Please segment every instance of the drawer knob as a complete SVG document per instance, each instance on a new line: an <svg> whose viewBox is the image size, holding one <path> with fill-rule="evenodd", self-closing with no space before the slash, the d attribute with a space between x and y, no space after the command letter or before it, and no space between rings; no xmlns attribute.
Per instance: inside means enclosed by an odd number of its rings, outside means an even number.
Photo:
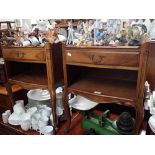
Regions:
<svg viewBox="0 0 155 155"><path fill-rule="evenodd" d="M95 55L91 55L89 56L91 60L94 64L100 64L105 56L101 55L103 56Z"/></svg>
<svg viewBox="0 0 155 155"><path fill-rule="evenodd" d="M18 52L17 55L18 58L24 58L25 53L22 53Z"/></svg>

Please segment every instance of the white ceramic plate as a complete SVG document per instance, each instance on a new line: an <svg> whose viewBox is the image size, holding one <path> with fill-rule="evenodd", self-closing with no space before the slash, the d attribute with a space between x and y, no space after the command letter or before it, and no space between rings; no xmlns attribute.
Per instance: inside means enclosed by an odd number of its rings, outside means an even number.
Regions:
<svg viewBox="0 0 155 155"><path fill-rule="evenodd" d="M155 115L152 115L149 119L148 124L149 122L150 127L152 127L155 131Z"/></svg>
<svg viewBox="0 0 155 155"><path fill-rule="evenodd" d="M89 110L93 108L99 104L100 103L94 102L92 101L87 99L87 98L77 95L77 96L73 98L70 100L69 101L70 106L75 109L80 110Z"/></svg>
<svg viewBox="0 0 155 155"><path fill-rule="evenodd" d="M153 133L154 132L155 134L155 130L154 127L150 124L152 123L148 122L149 126Z"/></svg>

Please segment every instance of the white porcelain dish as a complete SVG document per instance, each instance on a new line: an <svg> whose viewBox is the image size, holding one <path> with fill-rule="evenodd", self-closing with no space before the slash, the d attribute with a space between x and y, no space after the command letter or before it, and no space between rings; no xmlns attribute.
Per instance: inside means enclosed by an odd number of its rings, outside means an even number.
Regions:
<svg viewBox="0 0 155 155"><path fill-rule="evenodd" d="M155 131L155 115L152 115L149 119L148 123L152 126L150 127L153 127Z"/></svg>
<svg viewBox="0 0 155 155"><path fill-rule="evenodd" d="M99 103L95 102L92 101L84 97L77 95L77 96L73 98L70 100L69 101L70 106L75 109L80 110L89 110L97 106Z"/></svg>
<svg viewBox="0 0 155 155"><path fill-rule="evenodd" d="M150 122L148 122L149 126L153 133L154 132L155 134L155 129Z"/></svg>
<svg viewBox="0 0 155 155"><path fill-rule="evenodd" d="M50 100L50 94L48 90L38 89L34 89L30 90L27 94L27 97L30 99L38 101L41 101Z"/></svg>

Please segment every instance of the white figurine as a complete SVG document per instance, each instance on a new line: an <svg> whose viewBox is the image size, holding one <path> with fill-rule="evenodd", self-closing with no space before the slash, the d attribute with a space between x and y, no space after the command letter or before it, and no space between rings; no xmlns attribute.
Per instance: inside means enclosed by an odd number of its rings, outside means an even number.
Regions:
<svg viewBox="0 0 155 155"><path fill-rule="evenodd" d="M41 30L41 32L45 32L49 29L47 28L50 28L52 27L53 29L54 24L53 22L53 25L50 25L49 21L46 19L38 19L37 21L36 19L36 24L37 24L32 30L33 33L34 29L38 28L40 32Z"/></svg>
<svg viewBox="0 0 155 155"><path fill-rule="evenodd" d="M74 44L74 31L71 20L69 23L68 21L68 36L66 44L72 44L70 43Z"/></svg>

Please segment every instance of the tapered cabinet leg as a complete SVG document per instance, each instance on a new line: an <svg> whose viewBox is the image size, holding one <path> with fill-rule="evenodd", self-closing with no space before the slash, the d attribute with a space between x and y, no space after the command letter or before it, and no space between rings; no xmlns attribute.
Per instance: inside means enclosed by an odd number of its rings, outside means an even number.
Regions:
<svg viewBox="0 0 155 155"><path fill-rule="evenodd" d="M56 93L53 91L51 94L51 100L52 104L51 102L52 106L50 107L52 107L53 121L54 126L55 130L57 126L58 125L56 113Z"/></svg>
<svg viewBox="0 0 155 155"><path fill-rule="evenodd" d="M142 123L144 116L143 106L142 108L141 106L137 104L136 107L136 113L135 126L135 134L139 134L139 133Z"/></svg>
<svg viewBox="0 0 155 155"><path fill-rule="evenodd" d="M68 102L68 93L67 93L64 91L62 99L64 109L66 120L67 118L67 125L64 131L66 134L69 130L71 125L71 119L70 110Z"/></svg>

